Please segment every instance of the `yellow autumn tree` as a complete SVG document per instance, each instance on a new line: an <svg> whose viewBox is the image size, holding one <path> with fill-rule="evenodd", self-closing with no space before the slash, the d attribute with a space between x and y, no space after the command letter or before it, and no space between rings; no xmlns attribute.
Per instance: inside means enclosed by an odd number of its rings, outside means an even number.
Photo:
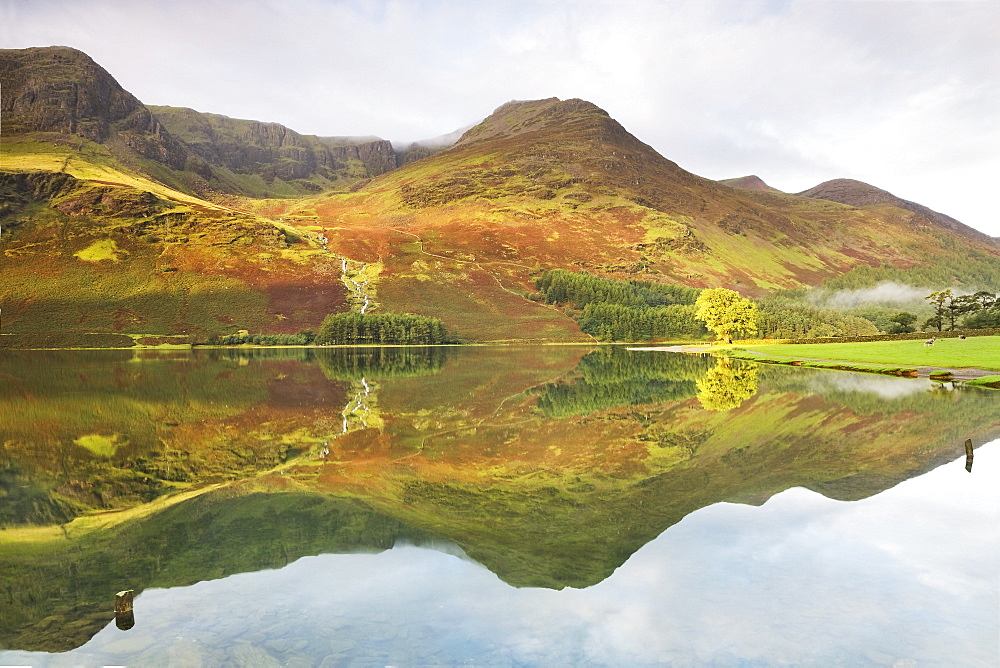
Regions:
<svg viewBox="0 0 1000 668"><path fill-rule="evenodd" d="M742 297L735 291L723 288L702 290L695 303L697 309L695 317L705 322L707 327L716 333L720 340L731 343L734 334L752 335L758 331L758 312L756 304L750 300Z"/></svg>

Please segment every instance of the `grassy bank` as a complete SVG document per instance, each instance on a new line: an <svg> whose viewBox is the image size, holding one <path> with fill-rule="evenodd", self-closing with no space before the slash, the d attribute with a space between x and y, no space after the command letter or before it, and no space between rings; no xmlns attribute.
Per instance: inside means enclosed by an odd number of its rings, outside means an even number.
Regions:
<svg viewBox="0 0 1000 668"><path fill-rule="evenodd" d="M1000 389L1000 375L989 375L970 380L966 382L967 385L971 385L996 389Z"/></svg>
<svg viewBox="0 0 1000 668"><path fill-rule="evenodd" d="M919 376L919 370L913 366L907 366L885 365L843 361L803 359L798 357L787 357L773 356L740 348L721 348L711 352L719 352L726 356L741 359L773 364L783 364L813 368L821 368L911 377ZM950 377L950 372L944 375Z"/></svg>
<svg viewBox="0 0 1000 668"><path fill-rule="evenodd" d="M796 344L792 345L783 344L752 346L745 349L772 356L802 359L807 358L878 364L917 366L932 366L950 368L966 368L970 367L1000 371L1000 336L985 336L981 337L938 339L933 345L927 346L920 340L863 342L859 343Z"/></svg>
<svg viewBox="0 0 1000 668"><path fill-rule="evenodd" d="M984 336L965 339L938 339L933 345L927 346L921 341L884 341L855 343L785 344L756 345L740 347L718 347L710 350L736 357L766 362L914 376L918 367L938 367L948 369L974 368L1000 371L1000 336Z"/></svg>

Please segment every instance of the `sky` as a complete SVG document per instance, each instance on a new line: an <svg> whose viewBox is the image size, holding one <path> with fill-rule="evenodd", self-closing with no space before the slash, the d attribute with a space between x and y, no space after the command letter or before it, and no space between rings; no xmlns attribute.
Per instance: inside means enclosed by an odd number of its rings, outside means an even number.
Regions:
<svg viewBox="0 0 1000 668"><path fill-rule="evenodd" d="M475 124L509 99L582 98L603 108L635 136L687 170L714 180L756 174L781 191L798 192L833 178L856 178L951 216L990 235L1000 236L1000 217L994 209L1000 151L1000 2L991 0L124 0L0 0L0 48L64 45L84 50L144 103L191 107L204 112L281 123L305 135L374 135L402 143L435 137Z"/></svg>

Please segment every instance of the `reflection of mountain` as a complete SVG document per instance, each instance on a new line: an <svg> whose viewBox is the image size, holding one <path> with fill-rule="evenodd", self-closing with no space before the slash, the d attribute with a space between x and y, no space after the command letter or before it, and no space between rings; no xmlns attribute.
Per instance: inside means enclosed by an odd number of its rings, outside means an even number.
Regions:
<svg viewBox="0 0 1000 668"><path fill-rule="evenodd" d="M311 350L222 349L196 354L185 351L140 355L125 351L11 353L0 360L0 372L10 389L0 396L0 407L5 417L0 432L3 449L0 459L0 524L63 523L88 510L122 508L148 502L187 484L237 479L270 469L341 432L345 397L357 394L347 382L435 373L442 368L449 352L443 348L344 348ZM298 410L304 405L313 419Z"/></svg>
<svg viewBox="0 0 1000 668"><path fill-rule="evenodd" d="M124 351L79 351L65 352L8 353L0 361L0 374L4 379L4 391L0 396L0 445L0 482L3 486L0 524L65 522L85 511L132 507L194 484L239 479L274 467L318 439L321 434L289 434L280 438L273 437L304 417L299 407L306 405L315 419L342 408L344 385L327 381L315 365L303 365L281 351L266 362L245 357L228 358L224 351L137 354Z"/></svg>
<svg viewBox="0 0 1000 668"><path fill-rule="evenodd" d="M91 534L80 540L64 543L62 549L38 556L20 569L18 581L5 579L6 599L0 610L0 647L61 652L82 645L113 618L109 595L122 589L183 586L236 573L281 567L302 556L324 553L365 552L389 549L398 539L418 544L435 542L432 536L372 511L357 501L286 490L282 493L241 491L238 487L206 494L163 511L149 521L130 524L109 534ZM141 625L141 606L137 613Z"/></svg>
<svg viewBox="0 0 1000 668"><path fill-rule="evenodd" d="M789 487L805 486L842 498L867 496L961 454L965 437L980 443L1000 433L997 394L984 391L934 391L921 380L892 379L899 391L877 376L877 393L866 392L866 376L769 366L758 369L758 392L727 412L705 410L695 395L695 384L716 367L716 360L606 348L591 353L576 347L453 349L432 376L383 374L377 382L379 425L341 430L347 385L330 383L319 363L253 359L244 366L234 360L197 358L190 372L232 374L232 383L243 383L246 401L204 421L191 411L186 422L162 431L172 449L180 445L173 432L185 432L190 448L206 461L257 444L267 470L234 468L233 478L254 478L243 482L200 476L212 469L192 469L190 481L174 483L190 496L164 511L149 505L131 510L133 520L89 531L86 517L66 526L69 538L55 527L0 533L0 590L7 593L0 617L0 645L63 648L79 642L110 615L109 596L119 589L185 584L242 570L275 566L318 551L382 549L396 538L450 540L513 586L582 587L601 581L644 544L694 510L721 501L760 502ZM43 456L28 457L24 444L3 450L6 464L60 481L60 466L42 467ZM149 451L131 461L126 448L105 459L121 470L152 458ZM198 495L204 480L219 481L217 489ZM339 367L356 384L353 369L363 362ZM362 377L377 377L378 369L365 367ZM66 360L65 378L79 375ZM65 628L77 624L80 632L66 636Z"/></svg>

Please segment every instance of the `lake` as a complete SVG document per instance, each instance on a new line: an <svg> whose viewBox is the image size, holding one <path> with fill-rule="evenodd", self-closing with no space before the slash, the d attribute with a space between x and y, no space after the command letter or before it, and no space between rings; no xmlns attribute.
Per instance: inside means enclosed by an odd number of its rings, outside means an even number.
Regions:
<svg viewBox="0 0 1000 668"><path fill-rule="evenodd" d="M0 356L0 665L268 666L499 665L888 665L995 666L1000 658L1000 392L915 379L777 366L617 347L511 347L130 351L5 351ZM134 589L134 620L114 619L114 593Z"/></svg>

